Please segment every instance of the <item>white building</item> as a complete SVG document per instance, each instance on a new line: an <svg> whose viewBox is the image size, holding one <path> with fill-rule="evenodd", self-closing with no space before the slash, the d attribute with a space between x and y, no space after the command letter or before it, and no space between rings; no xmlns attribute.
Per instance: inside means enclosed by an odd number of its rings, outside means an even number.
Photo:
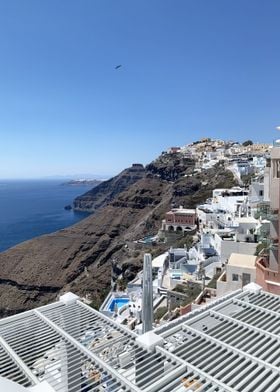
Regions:
<svg viewBox="0 0 280 392"><path fill-rule="evenodd" d="M240 289L244 286L256 280L256 269L255 265L257 257L252 255L236 253L232 253L229 259L224 272L217 281L217 296L219 297L224 295L227 293Z"/></svg>
<svg viewBox="0 0 280 392"><path fill-rule="evenodd" d="M253 158L252 163L257 172L262 172L266 166L266 158L263 156L253 156Z"/></svg>
<svg viewBox="0 0 280 392"><path fill-rule="evenodd" d="M242 207L247 203L248 199L248 191L242 188L238 187L234 187L230 189L217 189L213 190L213 195L212 204L213 208L227 211L238 215L242 213Z"/></svg>
<svg viewBox="0 0 280 392"><path fill-rule="evenodd" d="M244 176L249 174L254 173L254 166L247 160L238 160L238 161L233 163L232 165L232 169L236 172L239 178L241 178L241 176Z"/></svg>
<svg viewBox="0 0 280 392"><path fill-rule="evenodd" d="M225 231L219 231L214 234L214 246L219 256L222 263L226 263L229 259L232 253L238 253L250 255L254 255L256 251L257 243L258 242L237 241L235 232Z"/></svg>
<svg viewBox="0 0 280 392"><path fill-rule="evenodd" d="M264 181L252 181L249 188L249 200L250 204L260 203L264 201Z"/></svg>

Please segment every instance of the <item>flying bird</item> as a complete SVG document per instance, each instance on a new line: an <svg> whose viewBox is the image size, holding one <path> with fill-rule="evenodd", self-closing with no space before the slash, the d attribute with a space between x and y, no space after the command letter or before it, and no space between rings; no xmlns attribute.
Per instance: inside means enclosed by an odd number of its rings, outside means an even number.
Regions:
<svg viewBox="0 0 280 392"><path fill-rule="evenodd" d="M116 70L122 67L121 63L120 65L115 66L115 68Z"/></svg>

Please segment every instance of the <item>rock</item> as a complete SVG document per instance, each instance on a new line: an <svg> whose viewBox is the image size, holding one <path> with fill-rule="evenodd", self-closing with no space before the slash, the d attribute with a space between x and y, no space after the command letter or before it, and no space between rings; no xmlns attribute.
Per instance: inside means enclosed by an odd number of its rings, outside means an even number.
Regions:
<svg viewBox="0 0 280 392"><path fill-rule="evenodd" d="M108 180L103 182L89 191L83 195L78 197L74 201L74 210L93 212L102 207L106 205L115 199L119 194L127 189L136 182L145 177L146 172L144 167L140 164L133 164L131 168L126 169L116 176Z"/></svg>

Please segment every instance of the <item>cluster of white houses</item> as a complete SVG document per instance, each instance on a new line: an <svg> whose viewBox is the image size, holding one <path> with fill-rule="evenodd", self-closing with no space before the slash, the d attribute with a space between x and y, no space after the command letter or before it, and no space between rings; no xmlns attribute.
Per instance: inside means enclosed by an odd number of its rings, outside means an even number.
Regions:
<svg viewBox="0 0 280 392"><path fill-rule="evenodd" d="M271 145L262 143L250 143L252 142L242 144L237 142L218 140L213 140L208 138L204 138L194 143L180 147L172 147L167 151L173 154L175 153L183 155L190 158L195 158L196 162L196 169L209 169L221 161L226 162L231 169L240 180L242 176L254 173L262 173L266 165L266 160L268 157L271 150Z"/></svg>
<svg viewBox="0 0 280 392"><path fill-rule="evenodd" d="M154 309L161 305L162 294L170 298L178 283L190 285L195 284L205 289L205 298L199 296L193 306L180 307L180 314L189 311L200 303L204 303L243 287L252 282L257 283L266 290L276 294L280 294L279 257L278 247L279 229L279 183L280 142L275 142L271 150L271 159L262 174L256 176L249 189L242 187L234 187L230 189L215 189L210 199L195 209L174 208L167 212L162 223L161 232L172 233L195 233L196 242L190 249L184 248L170 248L169 252L161 255L153 261L153 299ZM142 321L141 313L142 305L142 287L143 275L141 272L134 281L129 283L126 293L115 293L107 298L102 309L106 314L111 314L119 323L127 323L131 328L142 329L137 327ZM207 289L207 283L218 275L215 289ZM112 301L120 302L120 309L110 309ZM184 299L183 293L176 295ZM258 254L263 247L260 255Z"/></svg>
<svg viewBox="0 0 280 392"><path fill-rule="evenodd" d="M275 141L270 151L270 158L266 167L252 182L248 190L243 187L236 187L229 189L214 189L212 197L205 204L197 206L196 210L188 210L183 208L173 209L167 213L162 225L162 230L191 232L197 225L197 233L199 240L195 246L188 251L172 249L172 254L177 254L178 261L170 265L171 269L170 277L174 280L198 280L202 278L199 272L203 269L206 279L212 277L215 270L224 270L217 283L217 296L221 295L234 289L241 288L249 282L258 282L265 290L275 293L280 294L279 210L280 196L280 141ZM257 254L262 248L261 255ZM186 252L181 256L181 251Z"/></svg>
<svg viewBox="0 0 280 392"><path fill-rule="evenodd" d="M257 220L254 216L258 209L252 205L250 199L256 188L255 184L249 191L244 188L236 187L229 189L215 189L211 199L194 209L175 208L168 212L162 222L161 230L166 232L189 233L193 234L196 230L197 243L190 249L171 249L169 253L169 262L170 271L166 271L170 278L169 284L166 288L173 288L179 281L201 281L202 277L201 272L202 268L206 279L211 279L216 271L226 270L220 280L229 283L230 273L225 273L235 262L240 266L238 255L244 260L247 255L254 267L249 281L256 281L255 262L257 258L255 255L259 241L268 236L270 223L265 217L259 216ZM223 284L224 289L220 292L232 291L232 285ZM238 284L234 284L234 287L242 287L245 279L238 279ZM263 202L263 196L259 196L258 202ZM243 276L241 271L238 276ZM263 183L258 182L258 185L262 184L263 189ZM236 257L230 257L234 253ZM172 262L176 258L176 263ZM220 291L218 287L218 296Z"/></svg>
<svg viewBox="0 0 280 392"><path fill-rule="evenodd" d="M280 142L275 142L271 150L271 158L264 170L255 177L249 188L237 186L230 189L215 189L210 199L195 209L173 208L167 212L163 221L160 232L171 233L191 234L195 233L196 242L190 249L184 248L170 248L169 252L161 255L153 261L154 272L153 283L154 307L156 308L162 294L176 290L177 283L198 284L206 288L206 301L221 296L241 288L254 281L266 290L276 294L280 294L279 250L278 252L279 227L280 147ZM111 314L120 322L125 322L137 328L137 324L141 322L141 302L143 274L140 273L134 281L129 283L127 293L116 293L116 297L126 297L126 304ZM218 275L216 290L207 289L207 283ZM109 298L102 310L107 311L112 298ZM180 309L181 313L192 310L189 306L184 310ZM194 306L198 304L201 298L199 297Z"/></svg>

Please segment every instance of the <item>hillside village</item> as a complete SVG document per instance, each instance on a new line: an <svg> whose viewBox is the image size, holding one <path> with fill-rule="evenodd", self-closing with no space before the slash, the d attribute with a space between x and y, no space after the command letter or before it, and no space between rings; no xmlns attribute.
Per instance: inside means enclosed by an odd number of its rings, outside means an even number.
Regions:
<svg viewBox="0 0 280 392"><path fill-rule="evenodd" d="M276 217L271 215L271 161L280 158L280 145L257 144L249 140L242 144L207 138L182 147L172 147L161 155L172 155L192 159L196 162L193 171L183 176L188 177L214 168L221 163L232 173L236 182L236 186L213 189L212 195L191 209L181 205L172 204L170 210L166 211L158 230L143 238L135 239L136 247L142 250L151 246L155 249L159 246L163 249L165 244L166 250L152 259L154 325L159 325L239 289L251 283L257 283L265 287L268 291L279 293L280 282L275 252L276 243L270 234L276 227L270 222ZM112 266L112 289L99 309L120 323L127 325L133 329L141 329L141 321L143 271L139 272L133 281L125 281L122 274L114 274L114 260ZM268 281L265 276L269 273L269 268L276 270ZM176 172L173 179L177 179Z"/></svg>

